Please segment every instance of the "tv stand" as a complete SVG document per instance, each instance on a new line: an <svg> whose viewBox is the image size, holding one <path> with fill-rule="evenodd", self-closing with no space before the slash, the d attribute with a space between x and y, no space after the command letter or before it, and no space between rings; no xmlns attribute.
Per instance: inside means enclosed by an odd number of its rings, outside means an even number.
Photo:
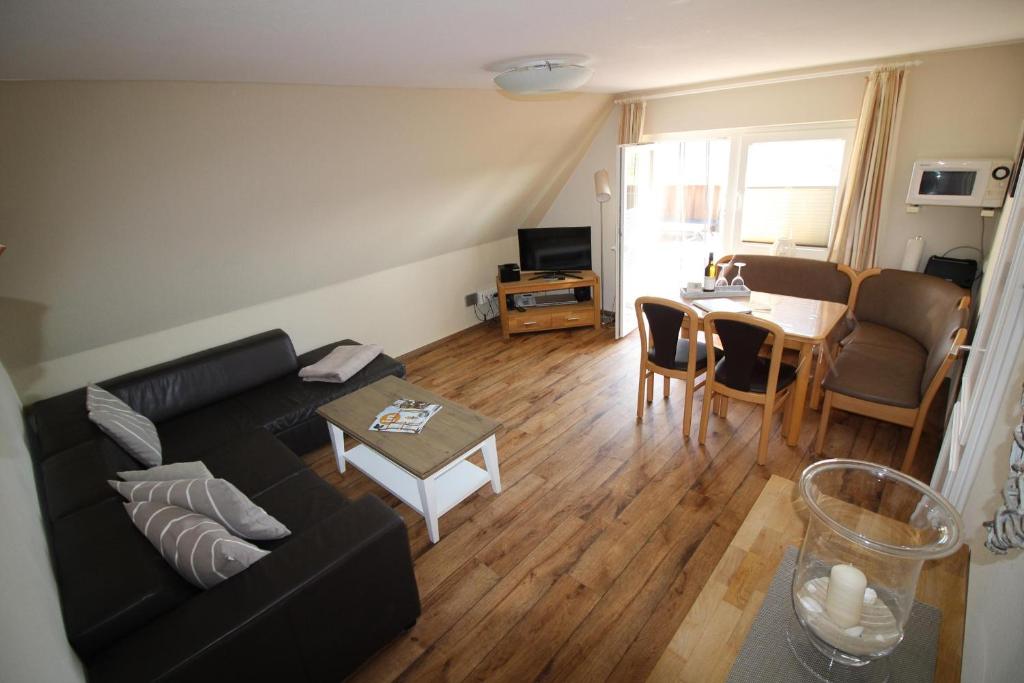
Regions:
<svg viewBox="0 0 1024 683"><path fill-rule="evenodd" d="M520 281L506 282L497 281L497 285L502 333L506 341L514 334L545 330L592 326L596 329L601 328L600 279L593 271L588 270L570 274L566 273L562 279L541 279L542 272L524 272ZM590 286L591 300L563 305L536 307L521 311L508 308L507 297L516 294L533 293Z"/></svg>
<svg viewBox="0 0 1024 683"><path fill-rule="evenodd" d="M566 278L583 279L581 272L583 271L575 270L570 270L562 271L533 271L533 275L528 279L533 280L543 279L546 280L562 280Z"/></svg>

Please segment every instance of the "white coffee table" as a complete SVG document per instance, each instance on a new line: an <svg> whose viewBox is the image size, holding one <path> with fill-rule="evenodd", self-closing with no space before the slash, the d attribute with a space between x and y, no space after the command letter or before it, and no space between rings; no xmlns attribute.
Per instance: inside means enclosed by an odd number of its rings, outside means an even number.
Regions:
<svg viewBox="0 0 1024 683"><path fill-rule="evenodd" d="M500 423L396 377L390 376L321 407L318 412L327 422L339 469L343 473L349 463L422 515L426 521L430 540L435 543L439 540L439 518L488 482L496 494L501 492L501 487L495 435ZM398 399L411 399L440 404L444 407L427 424L420 434L376 432L368 430L378 412ZM466 458L478 451L482 453L486 469L469 462ZM357 442L346 449L345 435Z"/></svg>

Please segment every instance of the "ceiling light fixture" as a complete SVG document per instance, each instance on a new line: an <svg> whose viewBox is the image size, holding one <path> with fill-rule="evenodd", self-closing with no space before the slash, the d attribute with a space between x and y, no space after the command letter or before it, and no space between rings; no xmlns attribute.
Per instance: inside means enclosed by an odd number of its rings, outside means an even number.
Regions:
<svg viewBox="0 0 1024 683"><path fill-rule="evenodd" d="M489 70L501 72L493 79L499 88L508 92L523 95L554 93L575 90L588 82L594 73L587 65L588 58L582 55L552 55L550 56L529 57L493 65Z"/></svg>

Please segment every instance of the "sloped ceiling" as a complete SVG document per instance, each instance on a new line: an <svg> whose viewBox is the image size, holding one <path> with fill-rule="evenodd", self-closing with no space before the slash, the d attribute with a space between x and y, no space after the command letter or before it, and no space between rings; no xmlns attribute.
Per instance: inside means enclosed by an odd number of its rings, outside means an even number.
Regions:
<svg viewBox="0 0 1024 683"><path fill-rule="evenodd" d="M582 94L522 102L483 90L436 90L190 83L0 83L0 240L10 247L0 264L0 318L5 329L0 346L8 368L36 363L504 237L540 218L611 108L608 96ZM429 297L430 282L422 290L400 294ZM368 298L397 293L366 292Z"/></svg>
<svg viewBox="0 0 1024 683"><path fill-rule="evenodd" d="M576 52L592 56L597 73L589 87L594 91L619 92L1024 38L1024 3L1019 0L559 0L163 0L5 0L0 5L0 78L70 79L197 80L391 86L493 88L486 66L500 60L538 53Z"/></svg>

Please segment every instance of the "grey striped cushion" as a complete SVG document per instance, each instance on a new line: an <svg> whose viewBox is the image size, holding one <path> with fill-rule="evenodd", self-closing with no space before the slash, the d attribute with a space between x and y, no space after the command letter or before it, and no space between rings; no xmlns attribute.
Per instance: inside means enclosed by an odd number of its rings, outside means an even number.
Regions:
<svg viewBox="0 0 1024 683"><path fill-rule="evenodd" d="M202 461L193 461L162 465L145 469L117 472L118 476L125 481L159 481L189 479L212 479L213 475Z"/></svg>
<svg viewBox="0 0 1024 683"><path fill-rule="evenodd" d="M152 421L135 411L125 403L109 392L95 385L88 385L86 401L89 419L138 461L149 467L161 464L162 460L161 448L157 431Z"/></svg>
<svg viewBox="0 0 1024 683"><path fill-rule="evenodd" d="M290 530L254 503L229 482L223 479L190 479L186 480L124 482L109 481L110 485L130 502L150 501L173 505L199 513L214 519L235 535L254 540L268 540L281 538L290 534Z"/></svg>
<svg viewBox="0 0 1024 683"><path fill-rule="evenodd" d="M125 503L125 508L134 523L161 554L186 580L200 588L207 589L240 572L269 553L231 534L217 522L205 516L176 506L147 502Z"/></svg>

